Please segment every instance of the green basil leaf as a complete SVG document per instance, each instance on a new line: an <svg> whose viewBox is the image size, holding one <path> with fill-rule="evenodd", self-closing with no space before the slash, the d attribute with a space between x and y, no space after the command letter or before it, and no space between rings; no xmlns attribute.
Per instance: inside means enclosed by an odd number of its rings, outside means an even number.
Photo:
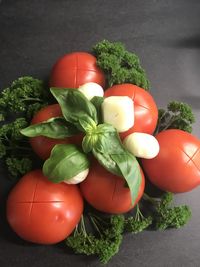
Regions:
<svg viewBox="0 0 200 267"><path fill-rule="evenodd" d="M43 166L43 172L46 177L51 181L55 183L58 183L72 178L81 172L89 168L89 161L84 153L80 152L82 151L74 145L70 144L57 144L53 149L51 153L50 158L46 160Z"/></svg>
<svg viewBox="0 0 200 267"><path fill-rule="evenodd" d="M94 120L89 117L84 117L86 118L82 118L78 120L79 122L79 124L82 128L85 133L93 133L96 128L97 127L95 122L94 121Z"/></svg>
<svg viewBox="0 0 200 267"><path fill-rule="evenodd" d="M98 118L98 122L101 123L103 122L102 114L102 110L101 106L104 100L104 97L95 96L90 100L93 105L95 106L97 113Z"/></svg>
<svg viewBox="0 0 200 267"><path fill-rule="evenodd" d="M121 154L117 154L111 155L111 157L117 165L126 181L130 190L131 194L132 205L133 203L134 205L136 198L137 198L141 183L141 175L140 168L139 164L136 159L132 154L127 151L127 153Z"/></svg>
<svg viewBox="0 0 200 267"><path fill-rule="evenodd" d="M101 124L97 126L97 131L96 131L98 135L98 139L95 145L95 149L99 152L101 153L114 154L124 153L124 149L125 149L119 137L118 133L114 127L112 125L108 124Z"/></svg>
<svg viewBox="0 0 200 267"><path fill-rule="evenodd" d="M93 148L92 152L94 156L103 167L110 172L114 174L119 176L123 176L119 168L116 163L111 157L112 156L106 153L101 153L97 151L97 150Z"/></svg>
<svg viewBox="0 0 200 267"><path fill-rule="evenodd" d="M83 130L80 126L79 121L80 119L87 120L87 118L91 118L96 124L98 123L97 116L96 108L95 107L82 93L77 90L73 89L68 89L50 88L51 92L58 102L61 108L63 115L67 121L73 124L82 131Z"/></svg>
<svg viewBox="0 0 200 267"><path fill-rule="evenodd" d="M55 117L41 123L30 125L29 127L25 128L20 131L21 133L22 134L29 137L42 136L43 136L56 139L60 139L72 136L77 134L81 132L73 125L65 120L65 118L61 117Z"/></svg>
<svg viewBox="0 0 200 267"><path fill-rule="evenodd" d="M126 150L121 141L117 132L114 127L110 125L106 125L102 124L100 127L98 136L96 143L94 144L92 152L95 157L99 162L105 168L112 173L125 178L126 181L131 193L132 204L134 204L136 198L138 194L141 182L141 177L140 168L138 163L135 157L130 152Z"/></svg>
<svg viewBox="0 0 200 267"><path fill-rule="evenodd" d="M91 135L86 135L83 139L82 144L82 148L85 153L90 153L88 152L92 151L93 147L93 145L95 141L91 140L95 138Z"/></svg>
<svg viewBox="0 0 200 267"><path fill-rule="evenodd" d="M121 145L118 140L118 135L114 127L108 124L101 124L97 126L95 125L92 126L90 123L88 126L86 122L86 125L85 125L81 123L83 128L87 129L85 138L83 139L82 146L84 152L86 153L90 152L94 147L96 151L96 152L103 153L110 153L123 152L123 149L120 150L120 145ZM114 138L111 137L114 136Z"/></svg>

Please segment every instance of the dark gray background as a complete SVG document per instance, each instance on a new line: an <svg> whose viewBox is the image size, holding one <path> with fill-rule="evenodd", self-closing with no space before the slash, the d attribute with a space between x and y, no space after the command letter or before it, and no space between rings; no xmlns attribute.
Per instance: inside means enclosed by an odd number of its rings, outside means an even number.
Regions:
<svg viewBox="0 0 200 267"><path fill-rule="evenodd" d="M8 86L10 82L20 76L31 75L38 78L47 79L52 65L61 55L73 51L90 51L92 45L103 39L123 42L130 51L134 51L138 54L151 82L151 92L159 107L165 107L170 100L175 99L191 104L197 118L193 133L200 138L200 85L200 0L130 0L126 1L118 0L39 0L2 0L0 4L0 89ZM200 266L200 210L199 206L200 198L200 187L191 192L183 194L176 195L176 202L189 204L193 213L193 217L187 226L179 230L170 230L163 232L146 231L137 235L129 235L125 236L119 253L111 261L107 266L126 266L169 267L173 266L182 267ZM34 267L45 266L49 267L94 266L101 266L95 258L75 255L68 250L63 245L49 246L31 245L20 240L9 230L5 221L4 210L5 199L11 185L7 180L6 174L1 171L0 176L1 211L0 234L0 266L25 266Z"/></svg>

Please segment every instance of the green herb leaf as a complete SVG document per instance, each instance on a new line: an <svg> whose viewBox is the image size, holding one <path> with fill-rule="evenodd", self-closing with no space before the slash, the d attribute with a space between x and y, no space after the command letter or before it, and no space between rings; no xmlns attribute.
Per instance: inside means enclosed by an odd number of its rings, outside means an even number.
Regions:
<svg viewBox="0 0 200 267"><path fill-rule="evenodd" d="M58 183L72 178L81 172L89 168L89 161L84 153L80 152L82 151L74 145L70 144L59 144L54 147L48 160L46 160L43 166L43 171L44 175L48 177L48 179L55 183Z"/></svg>
<svg viewBox="0 0 200 267"><path fill-rule="evenodd" d="M126 181L130 190L131 194L131 197L132 203L133 205L138 195L139 190L141 182L141 176L139 164L136 159L131 153L127 152L123 154L117 154L111 155L111 157L117 165Z"/></svg>
<svg viewBox="0 0 200 267"><path fill-rule="evenodd" d="M174 206L172 205L173 199L173 193L169 192L163 192L165 193L158 198L151 197L145 193L143 195L143 199L151 204L152 207L150 208L151 212L151 216L153 221L154 229L159 230L164 230L168 228L178 228L182 227L188 222L191 217L192 214L190 209L188 205Z"/></svg>
<svg viewBox="0 0 200 267"><path fill-rule="evenodd" d="M97 140L97 137L95 135L91 135L87 134L83 139L82 144L82 148L85 153L87 153L91 152Z"/></svg>
<svg viewBox="0 0 200 267"><path fill-rule="evenodd" d="M92 128L91 127L91 131L87 131L85 138L83 139L82 146L83 150L87 153L91 151L94 148L97 152L102 153L118 153L124 151L119 147L118 134L116 130L112 125L108 124L101 124Z"/></svg>
<svg viewBox="0 0 200 267"><path fill-rule="evenodd" d="M82 118L78 120L80 126L81 126L85 133L90 133L94 132L96 128L96 124L94 120L89 117L84 117L86 118Z"/></svg>
<svg viewBox="0 0 200 267"><path fill-rule="evenodd" d="M43 136L56 139L60 139L72 136L78 134L80 131L74 126L70 123L66 121L63 117L55 117L41 123L32 125L20 131L21 133L22 134L29 137L42 136Z"/></svg>
<svg viewBox="0 0 200 267"><path fill-rule="evenodd" d="M1 120L13 113L18 115L23 116L27 119L30 119L36 111L49 104L51 99L50 98L51 96L49 91L46 87L43 81L34 78L29 76L25 76L17 79L13 81L9 87L2 90L0 94L0 118Z"/></svg>
<svg viewBox="0 0 200 267"><path fill-rule="evenodd" d="M131 192L132 205L135 201L136 200L141 183L141 176L139 164L136 159L132 154L127 151L123 151L125 152L120 154L115 154L101 153L94 149L92 151L94 156L103 167L115 175L124 177Z"/></svg>
<svg viewBox="0 0 200 267"><path fill-rule="evenodd" d="M104 216L100 216L97 214L87 213L86 217L82 215L80 222L76 226L75 230L72 235L69 236L66 240L66 245L72 249L76 254L95 255L95 254L100 258L101 263L106 264L119 250L120 245L122 241L123 236L124 226L125 220L123 215L118 215ZM87 224L85 223L87 219Z"/></svg>
<svg viewBox="0 0 200 267"><path fill-rule="evenodd" d="M92 152L94 156L103 167L110 172L118 176L123 176L115 161L111 158L111 155L103 153L98 152L97 150L93 148Z"/></svg>
<svg viewBox="0 0 200 267"><path fill-rule="evenodd" d="M135 157L131 153L126 150L122 144L118 134L115 128L108 124L102 124L97 126L96 137L97 135L97 140L94 145L92 150L93 154L102 166L114 174L124 177L131 192L132 203L133 205L137 197L139 189L141 182L141 177L140 168L138 163Z"/></svg>
<svg viewBox="0 0 200 267"><path fill-rule="evenodd" d="M167 106L167 109L159 109L158 120L157 126L154 135L158 134L157 133L167 129L178 129L189 132L190 134L192 131L192 125L195 121L195 117L193 113L192 108L187 104L182 102L174 101L170 101Z"/></svg>
<svg viewBox="0 0 200 267"><path fill-rule="evenodd" d="M102 111L101 106L104 100L104 97L94 96L90 101L95 107L97 112L98 120L99 123L102 123L103 122L102 115Z"/></svg>
<svg viewBox="0 0 200 267"><path fill-rule="evenodd" d="M16 178L27 173L28 172L32 169L32 164L33 166L31 159L27 158L19 158L13 157L9 157L5 159L5 162L9 172L12 176Z"/></svg>
<svg viewBox="0 0 200 267"><path fill-rule="evenodd" d="M97 119L97 114L95 106L80 92L78 90L72 89L68 89L50 88L51 92L56 99L60 105L63 115L67 121L73 124L82 131L84 131L84 130L80 125L79 120L83 120L87 121L88 118L92 119L97 125L98 120Z"/></svg>
<svg viewBox="0 0 200 267"><path fill-rule="evenodd" d="M123 146L120 140L118 133L114 127L112 125L108 124L104 123L106 124L101 124L97 126L96 134L98 137L98 142L96 142L95 149L99 152L101 153L114 154L124 153L125 148Z"/></svg>
<svg viewBox="0 0 200 267"><path fill-rule="evenodd" d="M108 85L111 86L114 84L130 83L135 84L143 88L148 90L149 86L149 82L147 78L146 74L144 70L141 66L138 56L134 53L127 51L125 47L122 43L116 42L110 42L107 40L103 40L95 45L93 48L93 51L97 60L97 65L103 70L107 80Z"/></svg>

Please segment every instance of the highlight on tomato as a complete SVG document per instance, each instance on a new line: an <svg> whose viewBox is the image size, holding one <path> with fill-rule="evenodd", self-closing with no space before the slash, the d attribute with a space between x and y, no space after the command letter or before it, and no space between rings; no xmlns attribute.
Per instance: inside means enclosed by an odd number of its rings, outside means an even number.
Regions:
<svg viewBox="0 0 200 267"><path fill-rule="evenodd" d="M142 159L142 165L145 172L150 181L160 189L174 193L186 192L191 190L196 187L200 184L200 141L196 137L191 134L181 130L171 129L160 132L155 136L160 146L160 150L158 154L155 158L151 159Z"/></svg>
<svg viewBox="0 0 200 267"><path fill-rule="evenodd" d="M101 85L104 89L105 85L105 77L103 71L97 66L96 62L96 58L91 54L84 52L74 52L65 55L58 59L54 65L51 72L50 77L50 82L49 80L50 87L69 88L77 88L82 85L86 83L93 82Z"/></svg>
<svg viewBox="0 0 200 267"><path fill-rule="evenodd" d="M139 190L138 195L133 206L131 203L131 198L130 189L126 185L125 179L117 176L109 172L103 167L95 160L93 160L90 169L89 173L86 179L80 184L80 188L83 196L89 204L98 210L103 212L117 214L124 213L129 211L134 208L134 207L139 201L143 194L145 185L145 181L144 174L140 168L142 181Z"/></svg>
<svg viewBox="0 0 200 267"><path fill-rule="evenodd" d="M33 150L40 158L44 160L48 158L49 158L51 151L56 144L65 144L70 143L77 144L81 144L81 142L83 137L80 133L80 135L78 135L62 139L55 139L43 136L32 137L29 139L30 141L31 146ZM44 107L38 113L36 113L31 122L31 124L35 124L40 123L54 117L58 117L62 116L62 112L60 107L59 104L55 104Z"/></svg>
<svg viewBox="0 0 200 267"><path fill-rule="evenodd" d="M114 96L126 96L130 97L133 101L134 109L134 126L129 129L129 130L122 133L120 133L121 138L123 139L130 134L134 132L140 132L144 133L153 134L154 131L156 127L158 118L158 109L156 104L152 96L145 90L135 85L126 83L128 84L126 84L114 85L106 90L104 95L105 97Z"/></svg>
<svg viewBox="0 0 200 267"><path fill-rule="evenodd" d="M43 175L41 170L34 170L23 176L14 188L13 188L8 197L7 204L7 219L11 227L16 233L18 236L27 241L42 244L52 244L57 243L63 240L68 236L69 236L79 221L83 211L83 200L79 188L75 185L70 185L63 183L55 184L51 182Z"/></svg>

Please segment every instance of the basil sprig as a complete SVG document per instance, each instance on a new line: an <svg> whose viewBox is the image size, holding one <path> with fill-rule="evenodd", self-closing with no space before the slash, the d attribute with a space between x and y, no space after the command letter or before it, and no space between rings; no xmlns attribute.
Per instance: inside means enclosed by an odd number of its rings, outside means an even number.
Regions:
<svg viewBox="0 0 200 267"><path fill-rule="evenodd" d="M48 177L48 179L55 183L57 183L61 182L65 180L69 180L83 171L89 168L89 160L88 160L86 155L78 148L74 145L70 144L57 144L59 145L55 145L51 152L50 158L46 160L43 166L43 171L44 175Z"/></svg>
<svg viewBox="0 0 200 267"><path fill-rule="evenodd" d="M73 132L81 131L85 133L82 143L83 152L74 145L56 145L52 151L50 158L44 163L43 170L44 174L51 180L55 182L59 182L73 177L82 171L88 168L89 164L86 154L91 152L101 165L113 174L124 177L127 185L130 189L132 201L133 205L138 195L141 182L141 175L139 163L138 163L136 158L128 151L124 147L116 130L111 124L101 123L101 105L103 101L103 98L95 97L90 101L80 92L74 89L68 89L50 88L51 92L58 102L62 110L63 118L54 118L48 121L33 127L31 126L21 131L24 135L31 136L43 135L54 138L61 138L69 136Z"/></svg>

